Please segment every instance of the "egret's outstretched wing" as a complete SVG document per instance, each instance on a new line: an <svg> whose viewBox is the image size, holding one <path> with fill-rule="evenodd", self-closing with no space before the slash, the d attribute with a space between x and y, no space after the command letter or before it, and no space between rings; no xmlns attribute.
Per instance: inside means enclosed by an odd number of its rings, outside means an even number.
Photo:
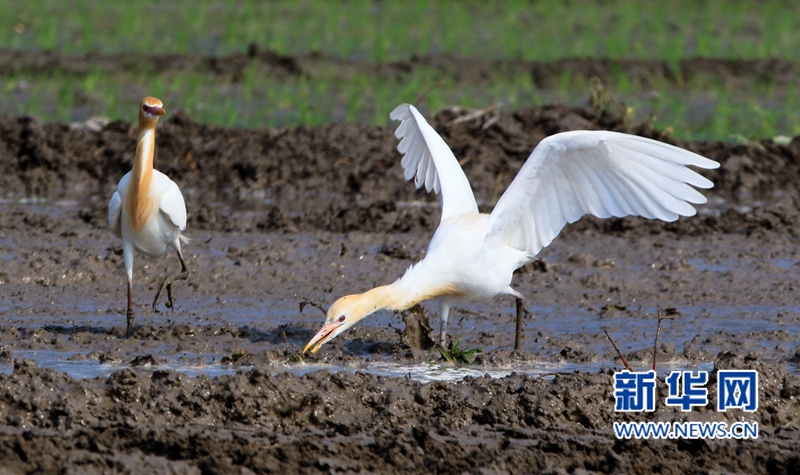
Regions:
<svg viewBox="0 0 800 475"><path fill-rule="evenodd" d="M160 209L180 231L184 231L186 227L187 215L184 199L180 190L176 184L167 178L168 182L161 200Z"/></svg>
<svg viewBox="0 0 800 475"><path fill-rule="evenodd" d="M395 133L396 137L401 140L397 148L400 153L404 155L401 162L406 180L414 178L416 187L421 188L424 184L428 193L432 190L439 194L442 205L442 221L453 215L472 212L477 214L478 210L472 190L462 169L449 147L439 135L427 122L414 106L403 103L391 112L390 119L402 121Z"/></svg>
<svg viewBox="0 0 800 475"><path fill-rule="evenodd" d="M121 229L121 197L118 191L115 191L109 203L108 214L108 221L109 229L113 235L119 238L122 238Z"/></svg>
<svg viewBox="0 0 800 475"><path fill-rule="evenodd" d="M490 235L499 235L506 244L524 251L533 256L552 241L566 224L574 222L586 213L602 218L634 215L674 222L679 216L692 216L697 212L690 203L706 203L706 198L692 187L712 188L712 182L686 167L690 165L707 169L717 168L719 163L671 145L637 136L607 131L572 131L545 138L534 150L512 183L498 202L490 217Z"/></svg>

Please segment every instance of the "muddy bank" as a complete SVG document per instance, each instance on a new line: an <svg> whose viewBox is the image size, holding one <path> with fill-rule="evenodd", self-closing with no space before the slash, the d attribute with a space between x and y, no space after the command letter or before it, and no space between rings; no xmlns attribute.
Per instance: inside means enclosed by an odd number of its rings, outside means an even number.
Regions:
<svg viewBox="0 0 800 475"><path fill-rule="evenodd" d="M123 369L106 379L76 380L26 361L16 361L12 375L0 375L0 418L3 422L0 444L5 469L14 472L56 473L61 471L139 473L144 469L165 473L499 473L611 473L656 472L672 474L721 472L756 473L792 473L800 463L798 430L800 382L783 370L726 353L717 363L718 367L756 369L760 374L761 411L757 414L695 410L688 414L661 407L655 415L613 413L612 377L607 373L559 375L549 380L514 375L504 379L470 378L460 383L420 383L400 378L379 378L365 374L316 372L302 377L250 369L214 379L188 377L170 370L144 374ZM609 428L614 421L676 421L759 422L758 440L661 440L657 441L617 440ZM713 381L709 393L716 392Z"/></svg>
<svg viewBox="0 0 800 475"><path fill-rule="evenodd" d="M647 85L654 79L680 83L699 77L728 84L766 84L791 85L800 71L800 63L776 58L764 60L751 60L704 58L685 59L675 63L662 60L628 59L571 58L548 62L510 59L488 60L440 55L413 56L406 60L378 63L347 59L316 53L294 56L284 55L252 44L240 54L208 57L192 54L111 54L63 55L52 51L32 52L0 50L0 69L5 75L18 74L65 74L82 76L94 72L106 74L123 73L143 74L149 71L162 74L177 71L193 70L230 78L235 83L242 79L247 68L255 67L260 74L283 79L302 76L313 77L321 76L349 78L355 74L394 79L401 78L418 70L433 71L453 79L455 85L466 83L478 85L502 78L530 77L538 88L558 87L565 76L587 79L595 76L606 82L623 72L631 82Z"/></svg>
<svg viewBox="0 0 800 475"><path fill-rule="evenodd" d="M363 202L427 200L433 202L435 198L413 190L402 178L393 129L357 124L336 124L285 129L244 130L197 124L179 110L159 127L155 165L188 190L196 189L203 202L254 195L280 202L318 196L327 201ZM507 112L486 114L471 120L457 121L471 112L463 109L445 109L437 114L433 122L461 162L480 203L492 204L508 185L538 142L550 134L577 129L598 129L622 131L662 139L721 162L721 169L701 172L717 184L712 193L734 201L751 201L797 190L800 162L800 138L782 146L767 140L742 146L713 142L676 142L645 124L630 124L611 113L563 106L546 106ZM130 170L135 144L135 125L119 120L98 128L83 124L44 123L33 117L0 118L0 188L7 197L32 196L46 198L109 194L121 176Z"/></svg>
<svg viewBox="0 0 800 475"><path fill-rule="evenodd" d="M178 182L188 199L190 228L223 231L264 231L403 232L432 229L437 221L436 197L417 190L403 179L392 129L356 124L333 124L324 126L258 130L228 129L196 123L179 111L159 127L155 166ZM457 121L470 112L462 109L443 109L433 120L460 160L483 210L490 210L539 141L550 134L577 129L603 129L623 131L665 140L721 162L721 169L701 172L716 184L707 194L716 206L701 218L666 224L635 219L583 220L574 229L592 228L604 232L671 232L693 235L718 232L752 233L763 229L793 231L798 209L792 197L800 187L800 137L783 146L769 141L740 145L711 142L676 142L645 124L629 124L610 113L555 105L508 112L485 114L472 120ZM121 120L97 129L84 125L45 124L32 117L0 118L0 187L7 198L32 197L51 200L80 200L84 207L80 215L88 222L104 227L106 202L120 177L130 169L135 147L135 126Z"/></svg>

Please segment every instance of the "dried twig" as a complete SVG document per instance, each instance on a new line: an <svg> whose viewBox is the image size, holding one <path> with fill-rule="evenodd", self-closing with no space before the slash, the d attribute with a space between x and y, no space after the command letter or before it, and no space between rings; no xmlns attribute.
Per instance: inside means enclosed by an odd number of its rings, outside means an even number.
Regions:
<svg viewBox="0 0 800 475"><path fill-rule="evenodd" d="M624 365L627 370L632 372L634 371L624 356L621 351L612 338L606 329L603 329L607 337L610 341L615 350L616 350Z"/></svg>
<svg viewBox="0 0 800 475"><path fill-rule="evenodd" d="M499 122L500 115L495 115L486 120L485 122L481 128L483 130L487 130L498 122Z"/></svg>
<svg viewBox="0 0 800 475"><path fill-rule="evenodd" d="M659 307L658 312L658 319L657 330L655 338L654 350L653 361L653 370L656 371L657 364L657 360L658 344L661 326L663 320L670 320L674 319L674 315L670 316L663 315L661 310Z"/></svg>
<svg viewBox="0 0 800 475"><path fill-rule="evenodd" d="M302 313L305 307L305 306L310 305L316 308L317 308L325 314L327 315L327 312L324 307L323 307L319 304L313 301L303 298L299 303L299 311Z"/></svg>
<svg viewBox="0 0 800 475"><path fill-rule="evenodd" d="M288 338L285 332L286 331L282 331L282 334L284 338L286 347L286 352L288 353L290 350L290 344L288 340Z"/></svg>
<svg viewBox="0 0 800 475"><path fill-rule="evenodd" d="M494 112L500 108L503 104L494 104L494 105L475 111L464 116L458 118L450 122L448 125L453 125L471 120L485 115Z"/></svg>

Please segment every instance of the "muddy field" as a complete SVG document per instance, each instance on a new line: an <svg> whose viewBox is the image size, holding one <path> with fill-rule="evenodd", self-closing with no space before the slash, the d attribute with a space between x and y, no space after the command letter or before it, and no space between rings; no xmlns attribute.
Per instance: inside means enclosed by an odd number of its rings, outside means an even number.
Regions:
<svg viewBox="0 0 800 475"><path fill-rule="evenodd" d="M785 146L766 141L744 145L676 143L722 163L721 169L702 173L717 183L698 216L668 224L637 219L584 219L568 227L537 262L519 271L514 286L528 299L522 351L513 353L513 299L454 309L449 332L467 347L484 349L464 379L428 382L448 368L425 369L426 349L420 347L418 316L381 313L365 320L314 355L300 356L300 350L322 324L324 309L340 296L392 281L423 254L439 218L437 201L403 180L392 129L352 124L273 130L229 130L197 123L177 112L158 128L156 166L182 186L189 212L188 281L176 285L177 308L149 309L158 281L179 266L173 255L157 260L137 256L134 272L135 330L131 339L124 338L125 289L120 243L106 231L106 204L120 177L131 168L136 132L132 124L44 124L32 117L0 118L0 327L0 473L499 473L794 473L800 465L800 309L795 288L800 273L799 238L800 137ZM452 108L436 115L435 124L461 161L483 210L490 209L539 140L558 131L599 128L625 131L675 142L647 126L627 125L608 113L554 106L499 113L454 123L469 112ZM652 414L615 414L611 374L621 366L602 329L607 329L638 369L650 365L658 307L675 314L662 330L658 355L660 368L750 368L759 370L760 405L756 414L698 408L686 414L662 405ZM758 421L758 440L617 440L610 427L614 421ZM436 328L436 307L423 309ZM713 372L708 393L715 402L716 382Z"/></svg>

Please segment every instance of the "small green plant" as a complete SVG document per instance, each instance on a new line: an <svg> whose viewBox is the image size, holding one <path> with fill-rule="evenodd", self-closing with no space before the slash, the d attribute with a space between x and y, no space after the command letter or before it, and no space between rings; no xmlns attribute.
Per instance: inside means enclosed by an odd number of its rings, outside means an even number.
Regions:
<svg viewBox="0 0 800 475"><path fill-rule="evenodd" d="M447 363L470 365L474 362L475 355L482 352L481 348L466 349L459 348L461 338L457 338L451 345L449 349L437 343L429 352L424 361L428 361L431 356L434 352L438 352Z"/></svg>

